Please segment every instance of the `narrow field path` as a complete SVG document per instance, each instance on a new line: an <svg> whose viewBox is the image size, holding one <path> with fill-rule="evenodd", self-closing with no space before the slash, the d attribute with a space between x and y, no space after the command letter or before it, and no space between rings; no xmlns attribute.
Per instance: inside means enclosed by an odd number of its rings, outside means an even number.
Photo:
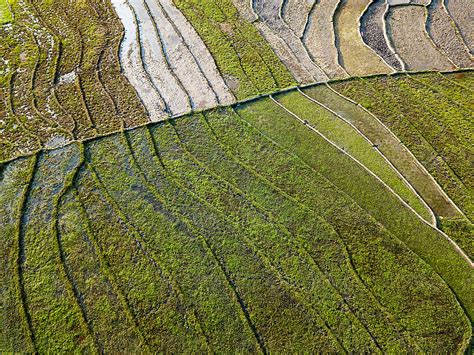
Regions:
<svg viewBox="0 0 474 355"><path fill-rule="evenodd" d="M377 175L365 165L358 159L341 147L328 138L306 120L303 119L291 111L271 96L270 95L271 100L289 114L295 118L306 126L311 130L320 136L339 151L349 157L377 180L381 184L389 191L394 195L402 202L404 206L411 210L415 215L426 223L432 223L431 221L427 221L416 211L398 194ZM458 246L454 242L449 239L458 249L459 253L460 252L469 262L470 260Z"/></svg>
<svg viewBox="0 0 474 355"><path fill-rule="evenodd" d="M374 327L370 317L359 312L361 305L359 296L366 293L370 295L363 296L365 300L369 299L375 303L373 310L391 313L381 305L376 296L362 280L356 269L344 239L333 224L332 225L326 217L319 215L318 211L311 209L316 205L307 203L296 194L294 189L285 189L280 187L253 168L249 162L244 162L235 147L229 143L227 134L215 129L222 124L215 121L219 116L212 114L203 118L213 137L222 148L226 155L251 174L255 179L260 181L265 187L260 190L273 189L280 197L280 202L262 201L260 204L283 223L277 216L285 215L285 204L291 201L300 212L310 225L315 217L320 221L316 224L323 225L331 231L328 235L321 239L311 241L314 237L305 240L310 248L310 253L316 257L333 285L343 297L350 310L359 318L373 338L377 346L384 348L395 343L407 340L396 339L384 340L378 337L379 329ZM333 260L334 266L318 248L326 250L333 249L339 261ZM395 322L382 326L386 328L392 328L395 335L394 338L399 337L404 338ZM345 276L336 277L328 272L333 268L342 268L346 271ZM345 297L347 287L357 291L357 296L350 299ZM234 135L245 130L236 122ZM247 198L254 199L251 193L247 193ZM306 222L300 221L302 227L305 228ZM250 144L246 150L253 151ZM392 315L388 314L388 319L393 319ZM234 110L234 116L239 116ZM212 168L209 164L203 166Z"/></svg>
<svg viewBox="0 0 474 355"><path fill-rule="evenodd" d="M299 90L303 96L312 102L328 111L352 128L362 139L364 139L375 153L384 160L384 163L379 163L375 164L362 153L362 149L353 147L351 154L355 156L360 156L360 160L371 170L376 174L386 183L392 187L397 194L401 197L412 207L428 222L436 227L436 218L429 206L417 192L408 180L404 176L384 154L379 147L379 145L374 142L360 130L357 126L352 123L350 118L343 116L323 103ZM347 135L343 144L345 150L350 144L350 134ZM394 171L399 179L403 181L402 187L398 182L398 179L394 179L388 171ZM389 169L383 168L385 164L389 165ZM346 129L340 129L343 131L350 132ZM404 188L407 186L411 193ZM336 141L333 137L331 140L336 143ZM412 195L417 196L414 199ZM285 107L290 108L287 104Z"/></svg>

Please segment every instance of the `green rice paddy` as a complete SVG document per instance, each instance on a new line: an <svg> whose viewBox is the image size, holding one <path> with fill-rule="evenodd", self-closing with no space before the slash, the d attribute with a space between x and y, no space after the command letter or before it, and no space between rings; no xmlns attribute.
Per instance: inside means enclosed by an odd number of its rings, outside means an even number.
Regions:
<svg viewBox="0 0 474 355"><path fill-rule="evenodd" d="M168 118L154 117L122 65L128 59L131 68L148 69L143 57L147 45L140 36L140 23L132 30L123 27L116 11L117 1L0 1L0 353L471 353L474 316L473 108L474 75L471 69L355 77L299 87L274 47L242 13L232 0L160 0L163 21L168 21L178 36L157 33L173 45L160 48L166 61L179 42L187 48L184 52L210 86L196 48L207 49L215 62L205 70L228 91L229 103ZM165 8L180 12L202 41L203 47L185 41L180 23ZM137 35L138 58L123 56L121 44L129 33ZM273 26L283 26L293 3L284 1L279 9L260 9L261 13L281 11ZM161 97L157 69L145 77ZM166 70L176 70L169 61Z"/></svg>

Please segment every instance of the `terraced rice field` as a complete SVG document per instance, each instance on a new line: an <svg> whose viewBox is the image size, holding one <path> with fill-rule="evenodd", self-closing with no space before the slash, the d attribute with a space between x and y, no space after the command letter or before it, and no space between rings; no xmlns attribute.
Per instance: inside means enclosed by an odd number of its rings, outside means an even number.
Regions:
<svg viewBox="0 0 474 355"><path fill-rule="evenodd" d="M0 0L0 352L10 353L157 353L471 353L473 344L474 294L473 94L471 1L259 0L54 0Z"/></svg>
<svg viewBox="0 0 474 355"><path fill-rule="evenodd" d="M404 63L407 70L413 71L429 69L436 70L447 70L454 69L455 65L451 61L432 41L426 31L426 9L422 6L398 6L390 8L387 18L387 24L389 28L390 38L394 48ZM430 59L428 61L418 54L418 50Z"/></svg>

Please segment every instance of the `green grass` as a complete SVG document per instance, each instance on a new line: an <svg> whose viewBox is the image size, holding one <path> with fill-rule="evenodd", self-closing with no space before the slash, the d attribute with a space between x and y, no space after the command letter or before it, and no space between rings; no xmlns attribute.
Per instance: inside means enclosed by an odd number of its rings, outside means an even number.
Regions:
<svg viewBox="0 0 474 355"><path fill-rule="evenodd" d="M473 214L472 191L472 173L469 168L470 155L472 155L472 148L469 142L469 132L473 123L469 121L469 114L465 116L464 109L455 105L446 97L426 92L430 88L424 87L418 88L419 83L406 77L394 78L380 77L376 78L337 83L332 85L338 91L358 102L379 117L401 140L434 177L441 186L471 220Z"/></svg>
<svg viewBox="0 0 474 355"><path fill-rule="evenodd" d="M13 16L10 10L10 8L8 0L0 0L0 25L3 25L12 21L13 20Z"/></svg>
<svg viewBox="0 0 474 355"><path fill-rule="evenodd" d="M372 141L385 156L410 183L431 208L436 215L447 217L460 217L461 215L457 209L449 201L431 178L428 172L426 172L409 151L390 130L375 118L356 104L338 95L325 85L317 85L304 90L305 93L328 107L342 116L347 120Z"/></svg>
<svg viewBox="0 0 474 355"><path fill-rule="evenodd" d="M244 107L239 113L246 119L279 143L283 147L296 154L311 167L321 173L353 199L379 221L383 221L384 226L437 271L452 288L467 310L471 317L474 315L474 306L471 296L470 286L473 275L472 269L443 236L416 218L391 194L383 193L384 187L374 181L373 177L360 168L354 169L353 163L347 158L290 116L280 108L273 105L267 100L262 100L253 105ZM338 162L337 169L334 168L334 161ZM314 154L314 149L318 149L318 154ZM340 173L350 171L351 174Z"/></svg>
<svg viewBox="0 0 474 355"><path fill-rule="evenodd" d="M0 201L2 208L0 216L0 233L2 246L0 276L1 289L0 294L2 301L0 308L0 350L8 352L26 352L30 350L29 338L21 298L18 287L18 281L17 262L19 250L18 235L22 204L31 176L35 159L30 158L17 160L2 169L0 173Z"/></svg>
<svg viewBox="0 0 474 355"><path fill-rule="evenodd" d="M425 223L364 169L267 98L232 107L215 109L41 153L30 159L20 159L0 167L0 199L8 213L0 213L0 234L11 252L0 256L6 262L0 273L4 303L0 320L2 327L1 350L11 351L170 352L339 352L463 352L471 336L473 270L440 233ZM390 172L354 130L295 92L276 97L281 103L300 114L398 188ZM453 235L470 232L458 221L442 219L443 227ZM5 326L18 322L24 326L11 328Z"/></svg>
<svg viewBox="0 0 474 355"><path fill-rule="evenodd" d="M276 100L280 103L287 109L302 119L308 121L311 126L315 128L331 141L346 151L363 164L389 186L406 202L426 220L431 221L430 212L423 204L421 200L416 196L397 173L363 136L347 123L329 111L314 103L297 92L293 92L276 96Z"/></svg>
<svg viewBox="0 0 474 355"><path fill-rule="evenodd" d="M231 0L174 0L175 5L181 10L196 30L207 46L224 78L238 100L264 93L272 92L296 84L292 76L253 25L239 15Z"/></svg>

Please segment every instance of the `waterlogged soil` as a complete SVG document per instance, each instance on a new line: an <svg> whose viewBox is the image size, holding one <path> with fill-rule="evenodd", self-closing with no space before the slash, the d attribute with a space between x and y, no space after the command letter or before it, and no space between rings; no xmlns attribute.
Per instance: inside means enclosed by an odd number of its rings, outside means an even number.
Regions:
<svg viewBox="0 0 474 355"><path fill-rule="evenodd" d="M157 121L162 119L167 116L165 105L164 101L154 87L148 75L145 70L141 57L140 49L138 41L139 36L137 24L132 10L126 0L112 0L113 6L125 29L124 36L120 46L120 54L121 65L127 78L133 86L145 106L152 121Z"/></svg>
<svg viewBox="0 0 474 355"><path fill-rule="evenodd" d="M198 110L213 107L219 104L229 104L236 101L219 72L212 57L204 44L195 31L183 15L170 1L114 0L113 4L126 30L125 36L121 45L121 53L122 65L127 76L149 111L153 121L160 120L163 116L178 115L194 110Z"/></svg>
<svg viewBox="0 0 474 355"><path fill-rule="evenodd" d="M235 99L232 93L225 83L217 67L213 58L206 47L204 43L195 30L180 11L175 7L171 0L161 0L160 3L170 20L181 34L181 35L193 56L203 74L209 82L218 98L218 102L221 104L229 104L235 101Z"/></svg>
<svg viewBox="0 0 474 355"><path fill-rule="evenodd" d="M283 20L280 13L281 9L281 0L276 0L268 1L256 0L253 5L254 10L262 22L287 44L297 61L292 60L293 66L297 65L300 66L309 73L309 77L305 79L300 77L299 82L314 81L323 81L327 79L326 75L324 73L312 60L300 39ZM267 38L270 43L274 42L274 36ZM284 63L286 58L281 58ZM298 72L301 70L297 68Z"/></svg>

